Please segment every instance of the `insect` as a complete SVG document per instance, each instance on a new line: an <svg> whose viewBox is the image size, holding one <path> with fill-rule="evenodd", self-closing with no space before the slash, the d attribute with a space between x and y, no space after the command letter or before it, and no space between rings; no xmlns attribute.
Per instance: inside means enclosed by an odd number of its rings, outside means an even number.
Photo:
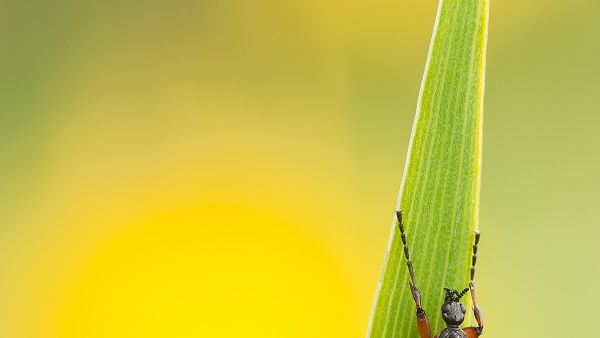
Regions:
<svg viewBox="0 0 600 338"><path fill-rule="evenodd" d="M482 335L484 326L482 314L480 309L477 305L474 283L475 268L477 257L477 253L480 236L478 230L475 234L473 249L472 263L470 271L470 278L469 287L461 291L444 288L446 293L445 297L445 301L441 308L442 312L442 317L448 327L439 334L434 338L476 338ZM417 286L415 275L407 244L406 237L402 220L402 211L397 211L396 213L401 235L405 257L410 276L409 284L414 302L416 306L416 319L418 332L421 338L432 338L430 324L427 315L422 307L420 291ZM460 298L470 291L471 295L474 315L478 325L477 327L473 327L459 328L463 322L466 311L465 305L459 302Z"/></svg>

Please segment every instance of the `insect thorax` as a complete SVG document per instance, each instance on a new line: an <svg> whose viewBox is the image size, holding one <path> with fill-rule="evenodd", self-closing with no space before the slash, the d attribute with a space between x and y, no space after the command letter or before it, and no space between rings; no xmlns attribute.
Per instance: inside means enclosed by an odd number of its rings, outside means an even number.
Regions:
<svg viewBox="0 0 600 338"><path fill-rule="evenodd" d="M439 338L467 338L466 334L460 328L456 327L449 327L445 329L444 329L439 336Z"/></svg>

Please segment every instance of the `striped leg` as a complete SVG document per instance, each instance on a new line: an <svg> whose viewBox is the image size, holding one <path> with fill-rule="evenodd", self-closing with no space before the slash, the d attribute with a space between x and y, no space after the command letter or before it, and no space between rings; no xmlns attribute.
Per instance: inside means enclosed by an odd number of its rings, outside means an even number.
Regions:
<svg viewBox="0 0 600 338"><path fill-rule="evenodd" d="M410 280L409 283L413 299L416 306L417 327L421 338L431 338L431 330L429 321L425 312L422 307L420 291L417 286L413 265L410 256L409 250L406 239L402 217L402 211L397 211L396 213L402 240L405 257L410 276Z"/></svg>

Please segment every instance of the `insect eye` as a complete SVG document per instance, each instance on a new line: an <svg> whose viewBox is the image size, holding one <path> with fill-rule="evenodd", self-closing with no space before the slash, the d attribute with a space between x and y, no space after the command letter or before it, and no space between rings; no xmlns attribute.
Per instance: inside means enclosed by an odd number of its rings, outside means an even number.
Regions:
<svg viewBox="0 0 600 338"><path fill-rule="evenodd" d="M464 304L460 303L461 310L464 315L466 312L466 308Z"/></svg>
<svg viewBox="0 0 600 338"><path fill-rule="evenodd" d="M446 313L450 312L451 307L450 304L444 304L442 307L442 312Z"/></svg>

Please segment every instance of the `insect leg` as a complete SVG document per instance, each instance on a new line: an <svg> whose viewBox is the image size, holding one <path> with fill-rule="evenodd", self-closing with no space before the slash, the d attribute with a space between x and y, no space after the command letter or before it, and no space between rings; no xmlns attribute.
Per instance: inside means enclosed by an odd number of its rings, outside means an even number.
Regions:
<svg viewBox="0 0 600 338"><path fill-rule="evenodd" d="M422 307L420 291L416 284L416 280L412 261L411 260L402 218L402 210L396 212L397 219L399 226L403 247L405 257L410 276L409 286L410 286L412 296L416 306L417 326L419 333L420 338L431 338L431 330L429 321L425 312Z"/></svg>

